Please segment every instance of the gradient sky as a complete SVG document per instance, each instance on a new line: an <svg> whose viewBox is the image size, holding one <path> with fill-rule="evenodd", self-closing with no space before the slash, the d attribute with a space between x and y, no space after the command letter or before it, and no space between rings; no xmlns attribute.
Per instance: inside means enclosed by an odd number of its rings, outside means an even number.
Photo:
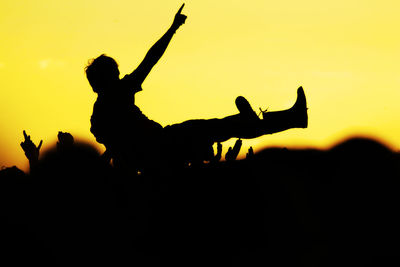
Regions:
<svg viewBox="0 0 400 267"><path fill-rule="evenodd" d="M309 105L309 129L296 129L243 142L243 152L251 145L258 149L269 145L327 147L347 136L356 134L371 135L383 140L395 150L400 148L400 70L400 2L395 0L347 0L325 1L316 0L248 1L231 0L221 1L210 0L194 1L187 0L182 13L188 16L186 24L178 30L164 56L149 75L136 99L137 104L148 117L159 122L164 126L189 119L220 117L237 113L234 102L237 95L244 95L255 109L268 107L271 111L289 108L295 102L297 86L304 86ZM83 73L88 60L104 53L115 58L119 64L122 76L134 70L154 42L158 40L171 24L174 16L183 1L167 0L127 1L79 0L58 1L54 0L1 0L0 6L0 167L16 165L26 171L26 161L19 145L23 138L22 132L24 128L36 144L43 138L45 148L55 143L57 131L66 131L81 139L96 142L89 131L92 108L96 98Z"/></svg>

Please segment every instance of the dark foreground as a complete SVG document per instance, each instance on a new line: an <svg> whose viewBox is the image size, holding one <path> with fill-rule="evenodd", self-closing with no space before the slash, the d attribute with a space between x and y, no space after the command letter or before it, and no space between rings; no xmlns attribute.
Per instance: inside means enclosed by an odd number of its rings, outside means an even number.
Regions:
<svg viewBox="0 0 400 267"><path fill-rule="evenodd" d="M98 157L89 148L83 148L69 160L51 154L43 160L36 174L29 176L12 169L3 170L0 174L0 261L8 266L24 266L37 264L41 266L93 266L97 265L118 266L217 266L384 266L386 262L397 260L398 226L398 180L400 176L400 156L378 143L365 139L352 139L326 151L308 150L267 149L254 155L252 159L174 170L159 170L159 174L144 174L134 177L122 175L98 161Z"/></svg>

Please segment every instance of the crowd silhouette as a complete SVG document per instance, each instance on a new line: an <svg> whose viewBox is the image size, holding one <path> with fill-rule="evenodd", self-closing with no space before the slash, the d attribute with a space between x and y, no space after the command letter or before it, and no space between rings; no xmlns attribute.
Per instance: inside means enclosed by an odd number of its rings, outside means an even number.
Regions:
<svg viewBox="0 0 400 267"><path fill-rule="evenodd" d="M386 265L396 259L396 248L390 241L397 241L397 185L400 174L400 156L378 141L359 137L346 140L328 150L306 149L270 148L255 152L252 147L248 148L245 159L237 159L244 140L289 129L307 127L307 106L303 89L299 87L297 99L293 107L287 110L272 112L262 111L262 119L257 115L243 96L235 100L240 113L220 119L193 120L165 127L147 118L134 103L134 97L148 73L164 52L175 31L185 22L186 16L182 14L183 4L165 35L151 48L143 61L133 73L119 79L118 66L113 58L102 55L91 62L86 69L87 77L93 89L98 95L91 120L91 131L99 142L106 146L105 152L101 153L91 145L77 140L68 132L58 132L56 144L42 152L42 140L35 144L25 130L20 145L29 165L29 172L24 172L14 166L0 169L0 262L12 266L38 265L43 266L204 266L208 265L231 266L337 266L341 265L362 266ZM223 155L222 141L236 137L236 143Z"/></svg>
<svg viewBox="0 0 400 267"><path fill-rule="evenodd" d="M228 266L259 265L288 266L337 266L345 262L355 266L373 266L394 260L395 248L390 241L395 241L398 222L395 210L397 206L397 185L400 174L400 155L378 142L364 138L353 138L340 143L329 150L273 148L264 149L255 153L250 147L245 160L234 159L243 143L239 139L225 156L226 161L222 161L222 144L218 145L214 157L208 162L199 162L169 171L131 174L115 167L90 145L75 141L70 133L58 132L58 141L53 147L42 153L25 132L21 146L30 164L30 171L25 173L14 166L0 170L1 244L1 258L18 266L36 263L46 266L96 265L123 265L158 266L172 264L179 266L203 266L210 262Z"/></svg>

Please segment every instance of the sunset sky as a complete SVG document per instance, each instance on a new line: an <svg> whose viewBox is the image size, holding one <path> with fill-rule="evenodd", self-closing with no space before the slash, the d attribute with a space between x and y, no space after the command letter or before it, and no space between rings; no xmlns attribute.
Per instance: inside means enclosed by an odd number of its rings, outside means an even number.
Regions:
<svg viewBox="0 0 400 267"><path fill-rule="evenodd" d="M136 103L149 118L159 122L164 126L189 119L221 117L237 113L234 101L239 94L245 96L256 110L260 107L273 111L289 108L295 101L297 87L304 86L309 108L309 128L292 130L243 142L243 154L250 145L256 150L266 146L309 147L325 148L350 135L365 135L377 137L395 150L400 150L400 0L342 0L330 1L310 0L254 1L224 0L181 1L171 0L124 1L82 0L59 1L55 0L0 0L0 167L16 165L26 171L26 160L19 144L23 139L22 131L26 130L36 144L43 138L43 150L55 143L58 130L69 132L77 138L96 143L89 130L91 113L96 97L84 76L84 69L89 59L104 53L116 59L120 66L121 77L135 69L149 49L168 28L182 3L186 4L182 13L188 16L186 23L179 29L163 57L144 82L143 91L136 95ZM223 145L226 150L233 140Z"/></svg>

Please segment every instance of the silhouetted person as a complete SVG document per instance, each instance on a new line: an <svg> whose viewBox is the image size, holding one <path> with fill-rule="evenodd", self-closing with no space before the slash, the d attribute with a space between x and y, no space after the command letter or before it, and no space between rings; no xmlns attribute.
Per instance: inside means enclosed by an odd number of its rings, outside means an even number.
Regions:
<svg viewBox="0 0 400 267"><path fill-rule="evenodd" d="M292 128L306 128L308 122L306 101L303 89L300 87L297 92L297 100L292 108L282 111L263 113L263 120L259 118L245 98L240 96L236 100L236 105L240 113L220 119L198 120L191 120L178 124L163 127L158 123L147 118L135 104L135 94L142 90L142 83L163 54L177 29L185 22L186 16L181 13L183 4L175 16L171 27L167 31L150 49L141 63L132 73L120 79L118 65L114 59L103 54L92 61L86 68L87 78L94 91L98 94L91 118L91 131L98 142L104 144L107 150L111 155L115 164L127 166L134 170L159 160L182 162L189 161L194 158L198 159L199 155L209 155L210 148L214 142L222 142L234 137L239 138L253 138L286 130Z"/></svg>

